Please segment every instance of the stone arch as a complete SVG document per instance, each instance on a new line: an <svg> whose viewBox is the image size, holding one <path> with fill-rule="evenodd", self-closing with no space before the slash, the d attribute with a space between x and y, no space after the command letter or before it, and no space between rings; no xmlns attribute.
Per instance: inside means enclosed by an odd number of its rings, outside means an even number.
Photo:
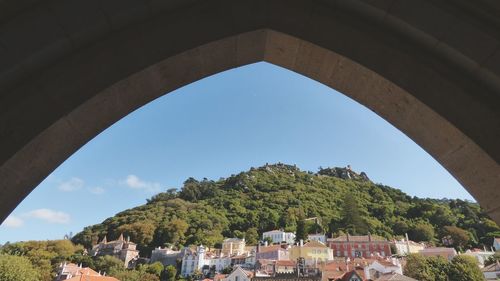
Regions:
<svg viewBox="0 0 500 281"><path fill-rule="evenodd" d="M498 139L500 132L500 87L499 70L491 62L499 59L498 23L489 16L491 6L469 6L460 1L444 5L430 1L408 1L403 4L392 1L299 1L207 1L193 0L180 3L169 1L119 2L122 6L104 7L90 1L66 1L33 1L23 6L7 6L0 15L0 57L4 58L0 75L0 178L0 218L4 219L23 198L46 176L75 151L100 132L130 112L150 101L177 88L218 72L258 61L265 61L295 71L340 91L376 112L420 145L457 178L495 220L500 223L500 175ZM437 29L424 23L430 20L447 26ZM483 40L477 45L468 44L469 36ZM20 39L15 35L24 32L33 36ZM455 25L462 26L465 31L457 31Z"/></svg>

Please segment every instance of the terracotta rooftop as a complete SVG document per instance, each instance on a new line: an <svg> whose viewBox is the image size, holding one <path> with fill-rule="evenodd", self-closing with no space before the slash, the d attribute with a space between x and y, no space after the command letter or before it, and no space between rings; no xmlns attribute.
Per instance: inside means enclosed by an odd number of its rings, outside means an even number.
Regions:
<svg viewBox="0 0 500 281"><path fill-rule="evenodd" d="M376 281L419 281L417 280L412 278L396 273L387 273L389 274L384 274L380 277L377 279L374 280Z"/></svg>
<svg viewBox="0 0 500 281"><path fill-rule="evenodd" d="M280 246L282 245L272 245L270 246L261 246L259 249L259 253L264 253L269 252L276 251L280 249L285 250Z"/></svg>
<svg viewBox="0 0 500 281"><path fill-rule="evenodd" d="M314 241L310 241L304 244L304 247L313 247L328 248L326 245L318 241L312 240Z"/></svg>
<svg viewBox="0 0 500 281"><path fill-rule="evenodd" d="M340 278L336 280L345 281L349 281L351 277L355 274L357 274L363 281L364 279L364 272L361 270L352 270L346 273Z"/></svg>
<svg viewBox="0 0 500 281"><path fill-rule="evenodd" d="M426 248L422 250L419 251L422 253L437 253L441 252L450 253L456 253L455 249L454 248L440 247L433 247L429 248Z"/></svg>
<svg viewBox="0 0 500 281"><path fill-rule="evenodd" d="M227 275L223 274L216 274L213 279L213 281L220 281L222 279L226 278Z"/></svg>
<svg viewBox="0 0 500 281"><path fill-rule="evenodd" d="M349 235L349 238L347 235L343 235L335 238L328 238L327 241L338 242L348 242L346 241L353 242L367 242L370 240L370 236L369 235L359 236ZM379 242L386 241L388 240L383 237L375 235L371 235L371 240L371 241L375 242L375 241Z"/></svg>
<svg viewBox="0 0 500 281"><path fill-rule="evenodd" d="M101 276L93 276L85 275L81 275L65 280L68 281L121 281L113 277Z"/></svg>
<svg viewBox="0 0 500 281"><path fill-rule="evenodd" d="M295 261L289 260L277 260L276 263L277 266L295 266Z"/></svg>

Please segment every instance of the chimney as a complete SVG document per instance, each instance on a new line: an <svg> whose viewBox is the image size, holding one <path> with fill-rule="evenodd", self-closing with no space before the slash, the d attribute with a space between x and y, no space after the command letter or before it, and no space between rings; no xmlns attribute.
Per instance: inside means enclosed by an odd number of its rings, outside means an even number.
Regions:
<svg viewBox="0 0 500 281"><path fill-rule="evenodd" d="M303 247L303 239L300 239L300 245L299 243L300 247Z"/></svg>
<svg viewBox="0 0 500 281"><path fill-rule="evenodd" d="M410 251L410 245L408 235L406 232L405 235L407 248L407 252L409 255Z"/></svg>

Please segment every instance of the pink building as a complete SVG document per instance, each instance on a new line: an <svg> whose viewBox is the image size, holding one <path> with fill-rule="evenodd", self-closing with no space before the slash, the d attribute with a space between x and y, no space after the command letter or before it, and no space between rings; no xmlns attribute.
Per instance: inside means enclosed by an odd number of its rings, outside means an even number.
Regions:
<svg viewBox="0 0 500 281"><path fill-rule="evenodd" d="M391 256L390 242L385 238L373 235L359 236L353 236L348 234L346 235L327 239L327 244L333 251L334 257L339 257L360 258L360 257L367 258L379 256L384 257Z"/></svg>

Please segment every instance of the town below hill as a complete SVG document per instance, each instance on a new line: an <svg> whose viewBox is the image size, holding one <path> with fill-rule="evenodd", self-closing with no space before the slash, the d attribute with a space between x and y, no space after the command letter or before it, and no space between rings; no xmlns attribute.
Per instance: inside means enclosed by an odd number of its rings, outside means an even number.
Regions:
<svg viewBox="0 0 500 281"><path fill-rule="evenodd" d="M500 228L483 211L478 204L462 200L417 198L409 196L400 190L372 182L365 173L354 172L351 167L339 168L321 168L316 172L303 171L295 166L278 163L251 169L229 177L216 180L188 178L180 189L169 189L150 198L144 205L124 211L98 224L87 227L69 240L6 243L0 250L0 281L21 280L80 280L84 276L89 280L115 281L155 280L200 280L223 281L322 280L326 281L347 280L484 280L500 273L500 253L495 253L500 247ZM7 279L22 274L25 279ZM11 274L12 268L19 268L18 272Z"/></svg>

